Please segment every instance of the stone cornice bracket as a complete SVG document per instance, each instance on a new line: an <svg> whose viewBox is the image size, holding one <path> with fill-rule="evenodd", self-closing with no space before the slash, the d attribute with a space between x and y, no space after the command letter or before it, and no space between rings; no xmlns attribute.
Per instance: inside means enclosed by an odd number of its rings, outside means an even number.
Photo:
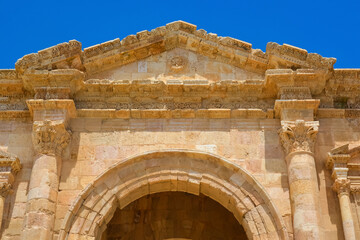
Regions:
<svg viewBox="0 0 360 240"><path fill-rule="evenodd" d="M316 121L310 121L299 120L295 121L281 121L282 128L279 130L279 134L282 145L287 155L291 153L300 151L304 152L304 151L313 153L314 149L314 145L317 136L319 123Z"/></svg>
<svg viewBox="0 0 360 240"><path fill-rule="evenodd" d="M0 196L5 198L10 192L11 194L12 185L15 179L16 174L20 171L21 167L21 165L19 159L15 155L2 151L0 151Z"/></svg>
<svg viewBox="0 0 360 240"><path fill-rule="evenodd" d="M35 70L31 69L33 70L28 70L23 74L21 76L23 83L24 88L31 93L34 93L34 99L68 99L73 97L77 91L79 91L83 86L85 77L85 73L76 69L57 69L49 71L47 70Z"/></svg>
<svg viewBox="0 0 360 240"><path fill-rule="evenodd" d="M315 116L320 103L320 99L302 99L300 100L296 99L293 99L289 100L277 100L276 99L274 108L275 114L275 118L279 118L282 120L294 121L300 119L307 121L311 121L314 120L314 116Z"/></svg>
<svg viewBox="0 0 360 240"><path fill-rule="evenodd" d="M61 156L62 152L68 145L70 141L71 137L71 132L67 130L63 121L54 121L46 120L44 121L35 121L33 125L33 133L32 138L35 150L39 153L48 155Z"/></svg>
<svg viewBox="0 0 360 240"><path fill-rule="evenodd" d="M71 118L76 118L76 109L74 101L70 99L60 99L44 100L40 99L34 100L36 99L32 99L26 101L31 115L34 121L54 120L58 120L60 119L66 122Z"/></svg>

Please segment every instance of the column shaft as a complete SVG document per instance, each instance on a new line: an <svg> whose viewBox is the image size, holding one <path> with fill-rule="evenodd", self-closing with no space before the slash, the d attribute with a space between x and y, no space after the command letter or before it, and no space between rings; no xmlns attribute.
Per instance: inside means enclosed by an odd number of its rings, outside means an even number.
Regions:
<svg viewBox="0 0 360 240"><path fill-rule="evenodd" d="M57 199L58 187L59 181L57 165L57 158L54 156L40 154L36 157L32 171L29 188L26 216L25 217L25 221L23 239L52 239L53 233L56 201Z"/></svg>
<svg viewBox="0 0 360 240"><path fill-rule="evenodd" d="M354 224L352 216L351 209L349 191L343 191L338 194L341 212L343 227L345 238L345 240L355 240L355 233Z"/></svg>
<svg viewBox="0 0 360 240"><path fill-rule="evenodd" d="M5 196L0 195L0 231L1 233L2 225L3 215L5 200Z"/></svg>
<svg viewBox="0 0 360 240"><path fill-rule="evenodd" d="M312 153L306 152L295 152L288 155L288 173L290 189L290 196L293 215L293 222L295 239L319 239L319 227L318 229L319 219L317 209L318 204L317 201L319 195L318 190L318 184L314 159Z"/></svg>

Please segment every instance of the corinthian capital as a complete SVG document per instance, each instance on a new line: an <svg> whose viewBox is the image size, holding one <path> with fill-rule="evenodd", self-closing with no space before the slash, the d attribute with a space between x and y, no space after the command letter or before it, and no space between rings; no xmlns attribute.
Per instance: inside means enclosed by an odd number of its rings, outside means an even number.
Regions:
<svg viewBox="0 0 360 240"><path fill-rule="evenodd" d="M339 194L348 193L350 192L350 184L351 184L349 179L336 179L333 185L333 190Z"/></svg>
<svg viewBox="0 0 360 240"><path fill-rule="evenodd" d="M314 145L318 131L318 125L319 125L317 121L310 121L306 122L303 120L299 120L295 121L282 121L281 123L282 127L279 131L279 135L281 140L282 145L286 153L287 154L298 151L304 151L313 152L314 148Z"/></svg>
<svg viewBox="0 0 360 240"><path fill-rule="evenodd" d="M6 198L8 194L12 192L12 185L8 183L4 182L1 182L0 185L0 196Z"/></svg>
<svg viewBox="0 0 360 240"><path fill-rule="evenodd" d="M70 142L70 132L66 130L64 123L61 121L54 121L46 120L44 121L38 121L34 122L33 127L33 134L32 138L35 150L39 153L50 155L61 155L62 152Z"/></svg>

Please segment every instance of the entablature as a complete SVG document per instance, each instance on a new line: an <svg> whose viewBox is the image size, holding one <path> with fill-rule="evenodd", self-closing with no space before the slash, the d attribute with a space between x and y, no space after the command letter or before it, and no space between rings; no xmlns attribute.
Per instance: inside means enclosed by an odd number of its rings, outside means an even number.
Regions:
<svg viewBox="0 0 360 240"><path fill-rule="evenodd" d="M360 104L360 69L332 69L336 59L324 57L287 44L268 43L265 53L258 49L253 49L251 44L228 37L220 37L201 29L197 31L196 26L182 21L177 21L150 31L143 31L122 39L117 39L87 48L82 50L80 42L74 40L27 55L17 61L14 69L0 70L0 116L11 118L15 116L24 117L29 115L26 101L31 99L40 100L72 99L80 116L90 113L103 112L130 112L129 116L138 116L136 112L143 112L140 116L149 116L145 112L153 111L156 116L161 112L172 112L170 116L177 116L176 111L194 111L190 116L197 116L197 112L205 111L209 113L215 109L230 113L222 116L251 116L243 113L251 110L263 112L259 116L278 118L275 101L315 100L320 102L315 111L315 117L357 118ZM172 75L165 75L155 78L139 74L129 80L122 77L110 79L106 78L104 72L144 60L152 56L158 56L175 49L180 49L202 57L203 61L209 61L213 64L225 64L222 68L234 68L242 71L240 75L225 75L219 79L210 74L185 76L187 70L184 66L187 60L175 55L164 64L170 64Z"/></svg>

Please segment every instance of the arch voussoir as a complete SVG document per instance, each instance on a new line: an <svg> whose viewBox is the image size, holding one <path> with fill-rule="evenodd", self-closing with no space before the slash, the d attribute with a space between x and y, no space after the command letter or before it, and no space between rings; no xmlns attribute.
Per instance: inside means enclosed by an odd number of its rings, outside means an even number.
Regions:
<svg viewBox="0 0 360 240"><path fill-rule="evenodd" d="M209 154L191 151L172 151L153 152L141 155L122 161L97 178L80 196L78 202L74 203L73 212L66 218L61 231L61 239L79 239L85 237L98 238L109 222L118 207L123 208L132 202L146 195L163 192L174 191L185 192L196 195L203 194L217 201L232 213L244 228L249 238L252 239L261 237L266 239L287 239L286 228L273 203L260 184L243 169L219 157Z"/></svg>

